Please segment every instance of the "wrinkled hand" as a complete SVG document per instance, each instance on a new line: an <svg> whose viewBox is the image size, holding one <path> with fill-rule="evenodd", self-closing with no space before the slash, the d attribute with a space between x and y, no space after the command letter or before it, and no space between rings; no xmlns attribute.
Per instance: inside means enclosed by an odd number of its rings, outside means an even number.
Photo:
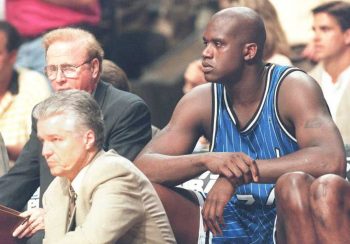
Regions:
<svg viewBox="0 0 350 244"><path fill-rule="evenodd" d="M29 237L36 233L39 229L44 229L44 222L45 210L41 208L34 208L36 209L31 209L24 212L19 215L26 218L28 217L28 220L23 223L16 228L13 233L13 236L18 238Z"/></svg>
<svg viewBox="0 0 350 244"><path fill-rule="evenodd" d="M256 162L250 157L243 153L235 153L229 152L231 153L210 153L208 161L206 165L208 170L215 174L218 174L226 177L232 184L236 185L247 184L253 181L256 182L259 180L259 174Z"/></svg>
<svg viewBox="0 0 350 244"><path fill-rule="evenodd" d="M214 236L218 235L222 235L222 231L220 226L225 226L223 215L224 208L235 192L235 188L227 178L220 176L216 181L212 188L209 192L206 199L202 210L202 214L204 223L204 227L207 232L208 228L213 234Z"/></svg>

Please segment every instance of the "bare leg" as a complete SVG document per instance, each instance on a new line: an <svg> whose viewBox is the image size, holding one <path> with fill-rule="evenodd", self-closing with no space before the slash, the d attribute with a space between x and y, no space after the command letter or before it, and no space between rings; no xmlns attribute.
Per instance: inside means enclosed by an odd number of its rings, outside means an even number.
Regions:
<svg viewBox="0 0 350 244"><path fill-rule="evenodd" d="M198 243L199 216L200 212L199 210L199 206L196 200L187 190L179 188L168 188L157 184L153 184L162 202L169 219L172 228L176 239L177 243L186 244L194 244Z"/></svg>
<svg viewBox="0 0 350 244"><path fill-rule="evenodd" d="M319 242L318 241L312 219L312 213L310 208L309 195L310 187L315 178L313 176L300 172L294 172L285 174L279 178L276 184L275 195L276 193L277 217L277 230L276 237L277 243L296 244L306 243L310 244Z"/></svg>
<svg viewBox="0 0 350 244"><path fill-rule="evenodd" d="M311 189L312 194L311 197L311 204L313 212L313 219L317 233L319 237L320 243L350 243L350 183L339 176L335 175L326 175L319 178L312 184Z"/></svg>

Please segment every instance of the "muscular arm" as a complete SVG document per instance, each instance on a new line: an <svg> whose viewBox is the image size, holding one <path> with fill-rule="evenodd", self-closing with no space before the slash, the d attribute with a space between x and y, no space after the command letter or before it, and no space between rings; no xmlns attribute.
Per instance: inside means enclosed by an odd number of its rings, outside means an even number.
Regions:
<svg viewBox="0 0 350 244"><path fill-rule="evenodd" d="M340 134L329 113L327 106L320 88L313 79L301 72L292 72L281 85L278 100L278 109L283 122L289 130L294 130L298 144L301 149L296 152L276 159L268 160L257 160L261 182L275 182L279 176L287 172L298 171L303 171L316 177L328 173L334 173L343 176L345 175L345 156L343 143Z"/></svg>
<svg viewBox="0 0 350 244"><path fill-rule="evenodd" d="M135 163L147 176L153 182L173 186L184 182L208 170L215 174L220 174L228 178L234 184L249 183L253 177L256 182L258 176L255 161L242 153L208 153L192 154L193 149L200 136L204 134L209 138L211 124L211 93L210 84L205 84L194 89L182 98L178 104L169 123L144 149L136 158Z"/></svg>
<svg viewBox="0 0 350 244"><path fill-rule="evenodd" d="M202 116L210 116L211 110L211 105L210 84L197 88L182 98L174 110L171 120L166 127L157 133L156 137L151 140L141 152L135 160L135 164L149 177L152 182L170 185L174 185L187 180L205 171L206 169L203 164L203 154L191 154L195 144L201 134L202 122Z"/></svg>

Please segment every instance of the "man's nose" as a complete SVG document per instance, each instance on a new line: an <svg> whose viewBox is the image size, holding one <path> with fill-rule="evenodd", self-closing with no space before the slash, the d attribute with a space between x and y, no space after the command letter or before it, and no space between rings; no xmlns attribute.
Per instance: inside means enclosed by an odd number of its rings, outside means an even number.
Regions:
<svg viewBox="0 0 350 244"><path fill-rule="evenodd" d="M210 44L208 44L204 49L202 52L202 57L205 58L211 58L213 54L212 49Z"/></svg>
<svg viewBox="0 0 350 244"><path fill-rule="evenodd" d="M42 152L42 156L46 157L45 158L49 157L52 153L52 151L49 145L47 145L49 144L45 142L43 143Z"/></svg>
<svg viewBox="0 0 350 244"><path fill-rule="evenodd" d="M61 84L65 82L66 80L66 76L65 78L64 74L61 69L58 69L57 72L55 81L57 84Z"/></svg>

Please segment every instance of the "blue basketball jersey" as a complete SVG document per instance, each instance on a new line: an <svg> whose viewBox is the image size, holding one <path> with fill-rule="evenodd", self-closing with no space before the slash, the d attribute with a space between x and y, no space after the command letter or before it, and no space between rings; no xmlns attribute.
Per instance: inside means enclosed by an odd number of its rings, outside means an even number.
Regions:
<svg viewBox="0 0 350 244"><path fill-rule="evenodd" d="M242 152L254 159L269 159L279 157L293 152L299 149L296 139L287 130L279 117L277 109L277 98L279 87L284 78L290 73L300 69L270 64L267 64L265 68L267 72L265 77L266 83L264 94L257 111L252 118L244 128L237 128L237 116L231 111L225 89L224 85L216 83L212 85L213 103L213 131L210 151L217 152ZM274 184L262 184L252 183L243 185L236 189L236 193L225 207L224 214L224 218L226 226L223 230L223 236L214 237L213 243L273 243L272 236L276 212L274 198Z"/></svg>

